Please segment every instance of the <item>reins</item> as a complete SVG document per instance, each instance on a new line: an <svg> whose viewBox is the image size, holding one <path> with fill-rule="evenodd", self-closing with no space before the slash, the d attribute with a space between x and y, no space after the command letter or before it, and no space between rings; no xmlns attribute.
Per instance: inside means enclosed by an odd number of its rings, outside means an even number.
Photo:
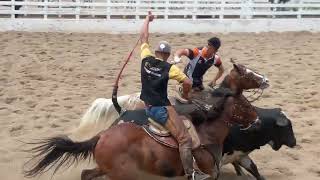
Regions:
<svg viewBox="0 0 320 180"><path fill-rule="evenodd" d="M250 103L254 102L259 99L260 99L260 98L262 95L264 91L264 90L259 89L256 89L252 90L247 90L244 92L253 93L245 98L247 98L247 99L251 98L258 93L259 93L258 96L250 100L248 100Z"/></svg>

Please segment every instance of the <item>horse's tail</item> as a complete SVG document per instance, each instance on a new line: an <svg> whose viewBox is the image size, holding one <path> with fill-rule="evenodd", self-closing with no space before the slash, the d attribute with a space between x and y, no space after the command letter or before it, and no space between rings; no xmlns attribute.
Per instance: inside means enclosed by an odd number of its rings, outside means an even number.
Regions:
<svg viewBox="0 0 320 180"><path fill-rule="evenodd" d="M78 162L80 160L84 160L91 157L97 143L100 138L100 135L97 135L92 138L86 141L80 142L74 142L67 137L55 137L41 140L41 141L33 143L27 143L32 145L36 145L38 146L26 151L29 152L34 153L31 160L27 161L25 165L34 162L36 159L36 163L32 165L31 169L27 170L24 170L25 177L33 177L43 173L50 169L54 168L54 173L63 165L69 167L73 164Z"/></svg>
<svg viewBox="0 0 320 180"><path fill-rule="evenodd" d="M93 136L103 130L108 128L116 121L119 116L113 104L111 99L101 98L97 98L86 111L82 117L79 125L71 134L72 139L80 140L89 138ZM140 93L133 94L127 95L117 97L117 102L118 100L119 105L127 109L134 109L137 104L141 102L140 98Z"/></svg>
<svg viewBox="0 0 320 180"><path fill-rule="evenodd" d="M121 107L118 102L117 97L118 86L117 84L119 80L119 79L118 77L118 81L116 81L116 85L114 87L112 95L112 102L115 108L119 115L121 115L121 114L123 111ZM121 70L118 76L119 78L120 77L121 73Z"/></svg>
<svg viewBox="0 0 320 180"><path fill-rule="evenodd" d="M82 136L91 137L99 132L104 129L108 129L113 122L113 121L119 117L119 115L114 108L111 99L99 98L98 97L91 105L87 110L81 119L81 121L78 127L73 133L77 136Z"/></svg>

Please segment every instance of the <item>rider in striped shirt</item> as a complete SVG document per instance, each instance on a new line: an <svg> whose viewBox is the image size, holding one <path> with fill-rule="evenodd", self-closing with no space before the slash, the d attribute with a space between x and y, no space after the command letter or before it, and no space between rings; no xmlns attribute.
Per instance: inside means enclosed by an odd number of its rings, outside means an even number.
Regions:
<svg viewBox="0 0 320 180"><path fill-rule="evenodd" d="M216 37L213 37L208 40L208 45L204 47L199 47L192 49L180 49L176 51L174 59L174 63L178 63L181 61L181 57L184 56L188 57L189 61L187 65L184 70L184 73L192 80L193 84L193 89L197 91L197 90L200 91L204 89L203 84L203 77L209 68L213 65L218 68L219 71L212 81L208 85L212 87L216 85L216 81L221 77L224 72L224 70L221 59L219 55L217 55L217 52L220 47L221 43L220 39Z"/></svg>

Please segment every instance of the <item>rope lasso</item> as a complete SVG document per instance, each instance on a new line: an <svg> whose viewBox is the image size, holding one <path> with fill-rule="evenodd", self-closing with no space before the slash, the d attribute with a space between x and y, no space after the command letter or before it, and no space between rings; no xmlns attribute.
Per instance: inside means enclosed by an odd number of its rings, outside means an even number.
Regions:
<svg viewBox="0 0 320 180"><path fill-rule="evenodd" d="M143 33L141 33L139 38L135 44L133 48L129 54L126 60L119 73L117 77L113 88L112 99L113 104L116 110L119 114L121 117L121 114L125 112L125 110L122 110L119 104L118 105L117 96L118 86L121 75L125 67L129 61L132 55L138 44L141 40L143 36ZM149 11L148 14L148 16L152 15L151 11ZM149 22L153 20L153 15L151 20L150 18L149 21Z"/></svg>
<svg viewBox="0 0 320 180"><path fill-rule="evenodd" d="M123 71L125 67L129 61L133 53L141 39L141 35L135 44L133 48L129 54L125 62L120 71L121 72L119 72L113 87L112 97L112 101L114 106L116 110L119 114L122 114L123 112L119 104L118 105L117 97L118 87L119 81L121 77Z"/></svg>

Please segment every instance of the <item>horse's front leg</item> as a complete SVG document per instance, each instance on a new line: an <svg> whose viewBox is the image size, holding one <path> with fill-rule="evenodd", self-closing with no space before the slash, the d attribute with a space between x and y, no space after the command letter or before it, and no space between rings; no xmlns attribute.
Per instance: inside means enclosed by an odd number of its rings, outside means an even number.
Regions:
<svg viewBox="0 0 320 180"><path fill-rule="evenodd" d="M193 151L193 155L195 159L197 165L200 170L205 173L211 175L213 179L218 179L220 171L220 166L219 166L221 157L220 159L217 159L211 155L211 153L207 152L209 151L202 148L199 148Z"/></svg>
<svg viewBox="0 0 320 180"><path fill-rule="evenodd" d="M95 178L105 175L104 171L103 173L99 168L95 168L93 169L86 169L82 171L81 176L81 180L93 180Z"/></svg>
<svg viewBox="0 0 320 180"><path fill-rule="evenodd" d="M194 149L193 154L197 167L200 168L198 169L205 173L211 175L213 172L214 160L212 156L211 156L206 150L199 148L195 150Z"/></svg>
<svg viewBox="0 0 320 180"><path fill-rule="evenodd" d="M218 179L220 174L220 170L222 157L222 147L224 147L220 144L210 144L205 146L206 149L210 154L212 156L214 165L212 166L213 170L213 172L212 176L216 179Z"/></svg>

